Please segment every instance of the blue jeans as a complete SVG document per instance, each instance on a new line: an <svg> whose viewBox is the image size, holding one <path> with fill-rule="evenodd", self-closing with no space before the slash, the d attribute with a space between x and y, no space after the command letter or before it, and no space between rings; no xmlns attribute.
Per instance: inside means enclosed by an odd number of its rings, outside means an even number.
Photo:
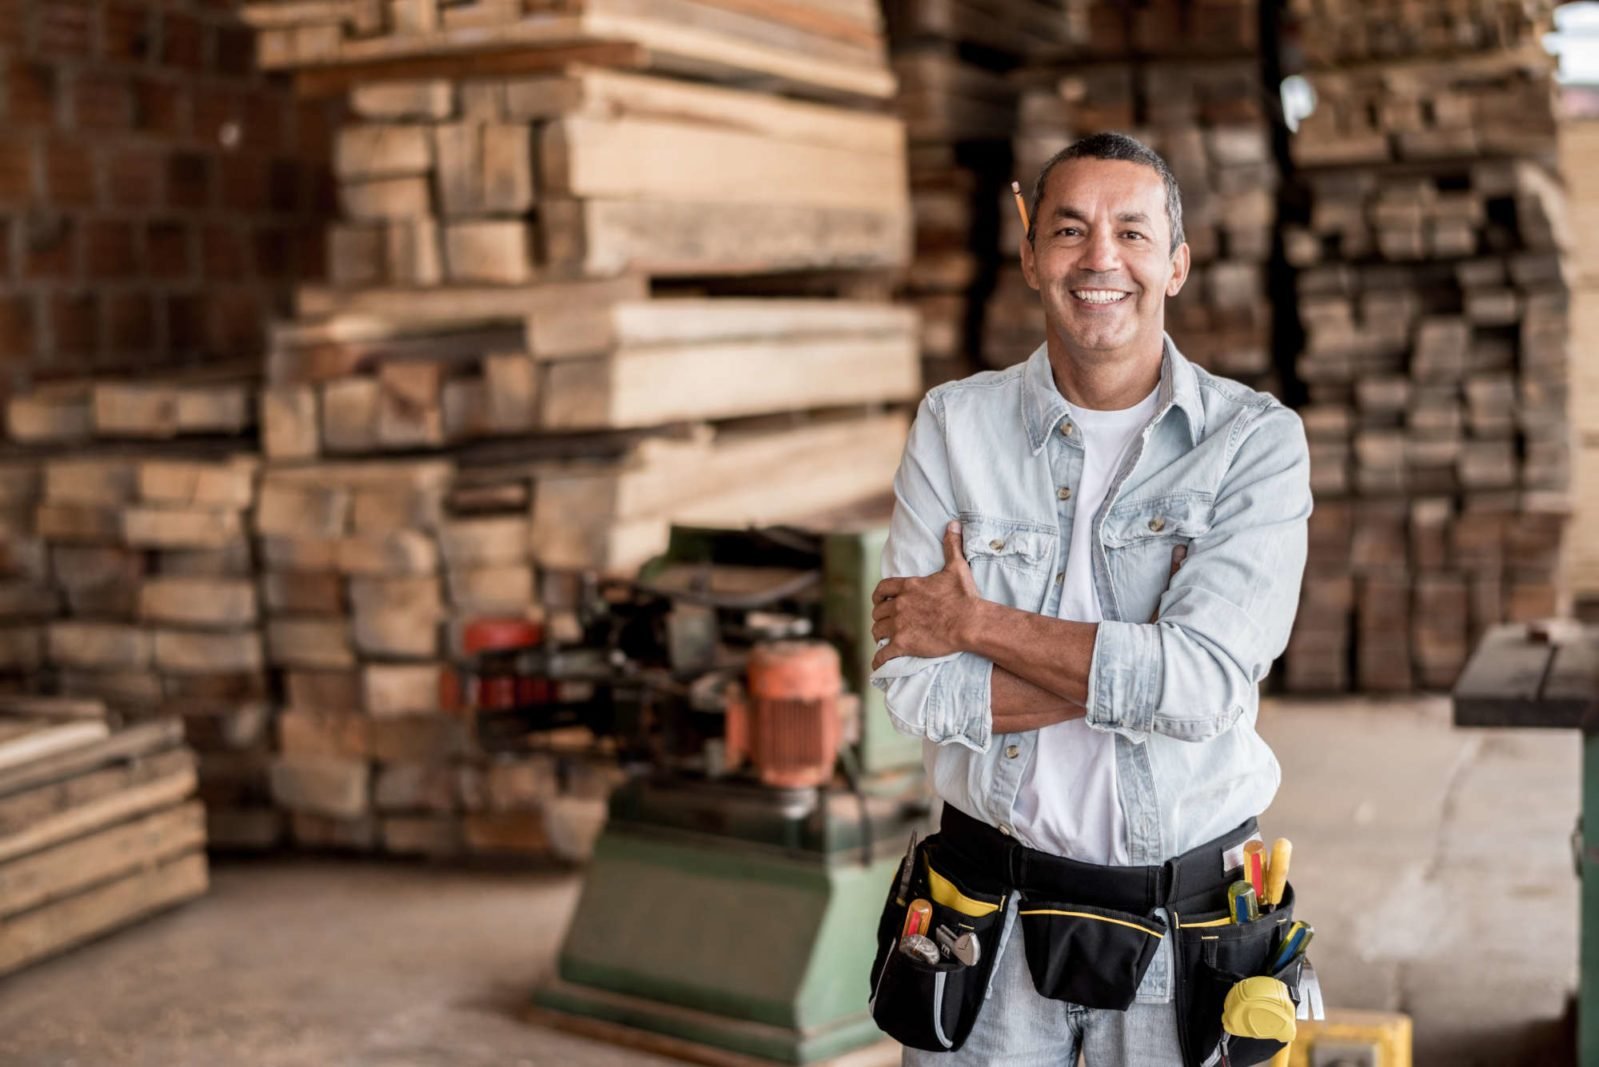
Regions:
<svg viewBox="0 0 1599 1067"><path fill-rule="evenodd" d="M1013 901L1009 908L988 996L970 1036L958 1052L928 1052L906 1048L903 1053L902 1067L1077 1067L1080 1051L1089 1067L1181 1067L1174 999L1163 1003L1136 1002L1125 1012L1088 1008L1042 997L1035 988L1020 939L1023 934Z"/></svg>

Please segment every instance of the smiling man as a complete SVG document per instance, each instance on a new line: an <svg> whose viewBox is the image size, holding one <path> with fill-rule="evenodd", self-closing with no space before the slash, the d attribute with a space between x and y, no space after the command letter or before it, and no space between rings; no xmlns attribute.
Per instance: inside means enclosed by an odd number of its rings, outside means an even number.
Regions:
<svg viewBox="0 0 1599 1067"><path fill-rule="evenodd" d="M1229 883L1240 877L1241 851L1280 783L1277 762L1255 730L1259 683L1287 643L1302 578L1311 501L1303 424L1274 398L1191 365L1164 331L1164 302L1182 289L1190 269L1177 182L1163 159L1132 137L1108 133L1085 138L1054 156L1039 175L1020 263L1046 314L1046 341L1021 364L934 388L920 405L895 482L896 505L874 602L875 674L896 727L922 739L931 784L945 803L940 832L918 858L943 877L934 890L934 922L965 926L976 900L1001 901L997 920L971 920L986 951L973 971L982 984L951 1009L949 982L938 983L942 1015L930 1035L913 1035L904 1019L916 973L897 963L874 974L873 1014L907 1045L906 1064L1075 1065L1080 1050L1090 1067L1204 1064L1219 1057L1221 975L1263 974L1285 913L1217 935ZM1270 1053L1230 1047L1235 1065Z"/></svg>

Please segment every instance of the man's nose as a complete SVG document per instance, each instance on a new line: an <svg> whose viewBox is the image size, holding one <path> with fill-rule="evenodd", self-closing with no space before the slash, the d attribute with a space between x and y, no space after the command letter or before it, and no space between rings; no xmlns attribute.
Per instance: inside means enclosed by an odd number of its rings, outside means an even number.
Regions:
<svg viewBox="0 0 1599 1067"><path fill-rule="evenodd" d="M1110 229L1096 228L1089 235L1079 266L1084 269L1099 272L1115 271L1120 268L1119 249L1114 234Z"/></svg>

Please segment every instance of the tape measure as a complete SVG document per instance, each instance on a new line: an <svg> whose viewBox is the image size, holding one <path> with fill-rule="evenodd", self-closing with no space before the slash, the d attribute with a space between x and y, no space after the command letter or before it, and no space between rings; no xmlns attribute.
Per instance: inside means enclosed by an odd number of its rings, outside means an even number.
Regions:
<svg viewBox="0 0 1599 1067"><path fill-rule="evenodd" d="M1284 982L1268 976L1258 976L1245 979L1235 984L1225 998L1222 1020L1223 1030L1237 1037L1266 1039L1286 1043L1293 1042L1296 1031L1296 1007Z"/></svg>

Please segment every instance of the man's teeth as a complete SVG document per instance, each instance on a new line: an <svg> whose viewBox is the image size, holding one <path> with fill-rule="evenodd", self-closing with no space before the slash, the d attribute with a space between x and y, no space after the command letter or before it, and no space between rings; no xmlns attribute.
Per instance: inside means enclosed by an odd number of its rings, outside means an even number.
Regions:
<svg viewBox="0 0 1599 1067"><path fill-rule="evenodd" d="M1073 290L1072 294L1077 298L1086 302L1101 304L1107 304L1120 301L1129 294L1120 291L1102 290Z"/></svg>

